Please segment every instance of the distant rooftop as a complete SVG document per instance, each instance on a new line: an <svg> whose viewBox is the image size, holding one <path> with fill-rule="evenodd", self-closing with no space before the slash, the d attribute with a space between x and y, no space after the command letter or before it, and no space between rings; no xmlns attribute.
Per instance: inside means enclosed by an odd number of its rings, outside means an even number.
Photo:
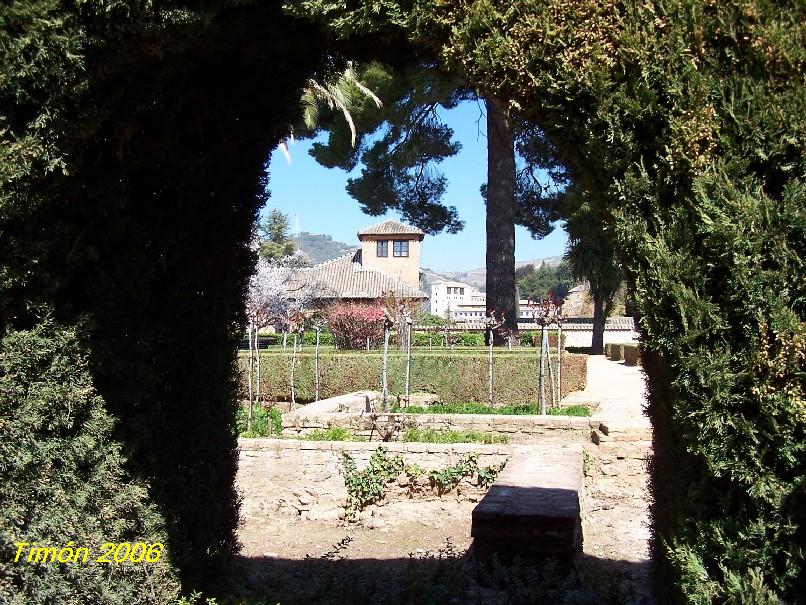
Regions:
<svg viewBox="0 0 806 605"><path fill-rule="evenodd" d="M421 241L426 233L418 228L406 225L396 220L388 220L381 223L373 225L359 231L358 234L360 240L362 236L383 235L416 235Z"/></svg>
<svg viewBox="0 0 806 605"><path fill-rule="evenodd" d="M359 250L310 268L298 270L289 281L287 288L291 291L305 287L311 289L316 298L377 299L389 293L408 298L427 299L428 295L419 289L413 288L402 281L375 268L362 266L362 252Z"/></svg>

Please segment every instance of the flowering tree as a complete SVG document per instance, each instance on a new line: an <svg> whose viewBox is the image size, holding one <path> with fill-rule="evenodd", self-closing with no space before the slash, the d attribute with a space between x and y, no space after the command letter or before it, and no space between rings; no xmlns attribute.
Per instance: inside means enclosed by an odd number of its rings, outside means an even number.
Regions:
<svg viewBox="0 0 806 605"><path fill-rule="evenodd" d="M365 345L368 338L371 343L376 344L382 340L384 332L384 309L379 305L371 305L352 303L337 303L330 308L327 315L329 324L338 348L351 349L360 349Z"/></svg>
<svg viewBox="0 0 806 605"><path fill-rule="evenodd" d="M288 284L295 270L303 265L304 259L294 258L300 256L296 253L289 256L290 262L270 262L263 259L258 260L257 266L248 286L246 310L248 323L249 359L247 371L249 387L249 409L247 419L247 430L251 432L251 423L254 400L260 398L260 360L258 344L258 329L275 322L280 323L286 328L296 323L313 301L313 292L307 288L288 289Z"/></svg>

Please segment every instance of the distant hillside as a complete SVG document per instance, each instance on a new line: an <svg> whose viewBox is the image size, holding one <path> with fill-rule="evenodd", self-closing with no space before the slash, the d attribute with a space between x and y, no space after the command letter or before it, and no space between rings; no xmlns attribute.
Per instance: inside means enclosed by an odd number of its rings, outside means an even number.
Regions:
<svg viewBox="0 0 806 605"><path fill-rule="evenodd" d="M307 232L301 232L299 235L292 238L299 248L301 250L311 258L314 264L318 264L338 257L358 249L358 245L350 245L342 242L334 241L331 236L322 234L315 234Z"/></svg>

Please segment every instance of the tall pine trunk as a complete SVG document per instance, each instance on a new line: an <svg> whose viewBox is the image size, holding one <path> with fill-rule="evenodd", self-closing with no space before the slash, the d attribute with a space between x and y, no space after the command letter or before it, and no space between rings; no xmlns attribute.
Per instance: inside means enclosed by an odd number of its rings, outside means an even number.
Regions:
<svg viewBox="0 0 806 605"><path fill-rule="evenodd" d="M502 329L517 330L515 304L514 252L515 248L515 218L516 212L514 196L515 173L514 141L509 117L495 99L486 98L487 117L488 163L486 225L486 303L488 315L495 310L499 318L504 312L507 320ZM493 344L502 345L507 342L496 329Z"/></svg>
<svg viewBox="0 0 806 605"><path fill-rule="evenodd" d="M604 351L603 340L606 318L604 312L604 296L595 292L593 297L594 303L594 311L592 332L591 355L601 355Z"/></svg>

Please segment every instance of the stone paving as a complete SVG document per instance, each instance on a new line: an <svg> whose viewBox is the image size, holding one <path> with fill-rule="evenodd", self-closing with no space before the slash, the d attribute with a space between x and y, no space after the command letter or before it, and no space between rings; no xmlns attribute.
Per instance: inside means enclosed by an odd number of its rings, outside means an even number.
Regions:
<svg viewBox="0 0 806 605"><path fill-rule="evenodd" d="M644 415L646 396L645 376L640 366L629 366L622 362L609 361L604 355L587 357L587 385L584 391L573 392L563 399L562 405L587 404L594 408L595 412L591 418L592 424L599 425L592 436L595 443L611 440L624 441L638 441L651 440L651 424L649 418Z"/></svg>

